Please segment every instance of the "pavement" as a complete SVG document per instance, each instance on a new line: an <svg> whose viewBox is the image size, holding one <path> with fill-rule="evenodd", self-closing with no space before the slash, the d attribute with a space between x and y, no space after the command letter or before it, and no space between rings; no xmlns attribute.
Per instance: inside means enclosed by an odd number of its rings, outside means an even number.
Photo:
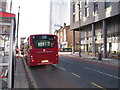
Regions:
<svg viewBox="0 0 120 90"><path fill-rule="evenodd" d="M33 87L31 88L38 87L34 85L36 85L33 77L32 77L33 76L28 74L29 69L28 71L29 67L25 64L24 58L23 60L21 57L17 58L16 59L15 72L14 70L15 74L14 81L14 88L30 88ZM98 57L91 56L84 54L81 55L81 57L79 57L79 53L77 52L73 53L69 52L59 52L59 55L65 55L73 57L80 58L84 60L91 60L95 62L105 63L108 64L116 66L119 66L120 64L120 60L115 59L103 58L101 59L103 60L98 60ZM1 57L0 57L1 60L3 58ZM31 79L31 77L32 78L32 82Z"/></svg>
<svg viewBox="0 0 120 90"><path fill-rule="evenodd" d="M8 60L8 56L3 56L5 55L0 54L0 88L5 87L6 87L6 83L7 79L3 77L7 77L6 76L5 72L7 72L7 67L4 66L4 67L1 65L7 65L8 63L7 64Z"/></svg>
<svg viewBox="0 0 120 90"><path fill-rule="evenodd" d="M14 88L38 88L38 87L32 75L28 65L26 63L23 57L21 56L22 57L18 56L20 57L16 59L16 66L15 70L16 68L15 73L14 86Z"/></svg>
<svg viewBox="0 0 120 90"><path fill-rule="evenodd" d="M89 60L96 62L103 63L115 66L118 66L116 67L120 66L120 60L116 59L104 58L102 56L102 60L98 60L98 57L93 56L85 54L82 53L80 58L79 56L79 52L71 53L73 52L59 52L60 55L65 55L74 57L79 58L86 60L90 61Z"/></svg>
<svg viewBox="0 0 120 90"><path fill-rule="evenodd" d="M29 88L29 80L27 76L25 66L23 62L23 59L20 57L16 59L16 63L15 67L16 65L15 70L15 74L14 77L15 75L14 80L14 88Z"/></svg>

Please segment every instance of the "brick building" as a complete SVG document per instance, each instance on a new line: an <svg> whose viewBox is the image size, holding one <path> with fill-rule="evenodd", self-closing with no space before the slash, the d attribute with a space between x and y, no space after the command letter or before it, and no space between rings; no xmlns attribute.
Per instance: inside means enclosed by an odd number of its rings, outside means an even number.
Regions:
<svg viewBox="0 0 120 90"><path fill-rule="evenodd" d="M68 26L66 26L65 22L63 28L61 25L60 29L55 31L54 34L58 36L59 49L60 48L72 48L72 30L70 29L70 25ZM79 35L76 31L75 36L76 34L75 41L75 51L78 51L79 47L79 41L78 43L79 39L78 41L79 37L78 39Z"/></svg>
<svg viewBox="0 0 120 90"><path fill-rule="evenodd" d="M26 37L21 37L20 42L20 50L22 55L24 55L24 46Z"/></svg>

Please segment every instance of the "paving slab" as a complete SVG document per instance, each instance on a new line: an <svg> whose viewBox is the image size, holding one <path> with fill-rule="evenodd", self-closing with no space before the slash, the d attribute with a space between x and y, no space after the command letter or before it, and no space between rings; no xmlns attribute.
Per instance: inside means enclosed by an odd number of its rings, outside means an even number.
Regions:
<svg viewBox="0 0 120 90"><path fill-rule="evenodd" d="M28 80L26 74L23 62L21 58L20 57L16 59L16 66L15 75L14 88L29 88Z"/></svg>

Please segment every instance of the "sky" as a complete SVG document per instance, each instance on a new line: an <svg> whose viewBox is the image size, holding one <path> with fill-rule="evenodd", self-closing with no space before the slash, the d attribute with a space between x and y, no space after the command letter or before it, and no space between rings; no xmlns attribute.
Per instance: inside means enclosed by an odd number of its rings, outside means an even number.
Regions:
<svg viewBox="0 0 120 90"><path fill-rule="evenodd" d="M20 7L20 12L19 27L19 38L22 37L27 37L31 34L48 34L49 32L49 17L50 13L49 15L50 5L50 0L12 0L12 13L15 13L16 14L16 18L17 20L18 10L19 5ZM7 0L10 2L11 0Z"/></svg>

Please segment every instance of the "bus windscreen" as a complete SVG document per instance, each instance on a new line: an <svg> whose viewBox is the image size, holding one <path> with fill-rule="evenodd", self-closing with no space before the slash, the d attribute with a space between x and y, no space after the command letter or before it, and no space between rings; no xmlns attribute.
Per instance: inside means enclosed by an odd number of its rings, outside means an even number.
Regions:
<svg viewBox="0 0 120 90"><path fill-rule="evenodd" d="M56 36L48 35L37 35L32 37L34 47L37 49L44 48L53 48L55 45L56 40Z"/></svg>

